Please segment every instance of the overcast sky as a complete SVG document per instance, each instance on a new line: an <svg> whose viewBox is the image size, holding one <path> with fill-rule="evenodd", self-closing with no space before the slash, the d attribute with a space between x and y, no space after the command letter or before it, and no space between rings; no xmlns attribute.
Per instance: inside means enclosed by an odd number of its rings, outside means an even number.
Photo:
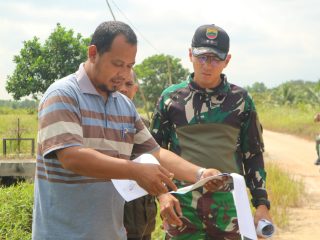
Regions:
<svg viewBox="0 0 320 240"><path fill-rule="evenodd" d="M213 23L225 29L229 34L231 41L230 52L232 56L231 62L225 72L230 82L243 86L251 85L255 82L262 82L268 87L274 87L286 81L299 79L313 81L318 81L320 77L320 0L314 0L198 0L163 0L159 1L145 0L109 0L110 5L117 20L123 21L131 25L138 35L138 51L136 62L141 63L144 58L156 54L169 54L181 59L183 65L191 71L191 65L188 58L188 51L194 31L199 25ZM6 99L10 98L5 89L5 83L7 76L13 73L15 66L13 62L13 57L18 54L23 45L23 41L32 39L36 35L43 43L53 30L58 22L63 26L87 37L92 34L97 25L106 20L113 20L105 0L0 0L0 99Z"/></svg>

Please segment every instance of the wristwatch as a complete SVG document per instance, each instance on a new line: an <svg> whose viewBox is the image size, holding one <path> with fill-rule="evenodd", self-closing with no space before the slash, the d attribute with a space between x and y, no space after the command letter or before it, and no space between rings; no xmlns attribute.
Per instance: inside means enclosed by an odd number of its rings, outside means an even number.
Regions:
<svg viewBox="0 0 320 240"><path fill-rule="evenodd" d="M198 182L201 178L203 174L206 169L207 168L200 168L197 170L196 177L196 182Z"/></svg>
<svg viewBox="0 0 320 240"><path fill-rule="evenodd" d="M251 200L254 207L256 208L260 205L265 205L268 209L269 211L270 209L270 201L264 198L259 198L261 199L253 199Z"/></svg>

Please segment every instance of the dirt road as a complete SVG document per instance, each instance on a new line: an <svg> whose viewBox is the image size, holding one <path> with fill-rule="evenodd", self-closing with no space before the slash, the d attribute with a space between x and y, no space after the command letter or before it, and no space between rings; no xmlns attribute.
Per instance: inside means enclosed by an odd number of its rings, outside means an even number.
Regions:
<svg viewBox="0 0 320 240"><path fill-rule="evenodd" d="M305 183L306 187L307 195L305 203L299 208L294 208L290 210L290 226L286 229L278 229L277 233L271 240L316 240L320 239L320 229L319 225L320 219L320 167L313 164L316 158L315 142L306 140L286 134L282 134L264 130L263 134L265 145L265 157L266 161L273 161L277 163L287 171L298 177L301 177Z"/></svg>

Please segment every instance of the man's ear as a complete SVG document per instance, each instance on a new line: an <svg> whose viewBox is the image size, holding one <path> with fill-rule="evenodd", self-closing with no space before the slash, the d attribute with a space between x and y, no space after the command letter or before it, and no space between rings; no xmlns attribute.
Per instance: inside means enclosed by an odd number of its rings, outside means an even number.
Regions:
<svg viewBox="0 0 320 240"><path fill-rule="evenodd" d="M189 58L191 62L193 62L192 59L192 50L193 49L189 48Z"/></svg>
<svg viewBox="0 0 320 240"><path fill-rule="evenodd" d="M90 61L91 62L95 62L95 58L98 53L97 49L95 45L91 45L88 47L88 51L87 55L88 53L88 58Z"/></svg>
<svg viewBox="0 0 320 240"><path fill-rule="evenodd" d="M133 88L134 88L133 90L134 92L135 95L136 93L137 92L139 88L138 84L134 84Z"/></svg>
<svg viewBox="0 0 320 240"><path fill-rule="evenodd" d="M231 59L231 54L228 54L225 61L225 67L228 65Z"/></svg>

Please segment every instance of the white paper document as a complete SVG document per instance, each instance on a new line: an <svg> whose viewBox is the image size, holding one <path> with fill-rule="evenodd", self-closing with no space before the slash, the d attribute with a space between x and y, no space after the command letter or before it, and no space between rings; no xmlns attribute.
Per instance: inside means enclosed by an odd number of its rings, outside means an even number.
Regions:
<svg viewBox="0 0 320 240"><path fill-rule="evenodd" d="M236 208L238 220L240 234L246 239L255 240L257 240L257 236L256 233L253 219L249 203L248 195L247 194L245 181L243 176L235 173L231 173L230 175L232 176L234 185L234 189L232 191L233 196Z"/></svg>
<svg viewBox="0 0 320 240"><path fill-rule="evenodd" d="M230 174L223 173L218 175L208 177L200 180L197 182L195 184L184 187L177 189L177 191L171 191L170 193L180 194L184 194L193 190L197 188L201 187L207 183L208 181L216 179L222 180L220 179L224 176L228 176Z"/></svg>
<svg viewBox="0 0 320 240"><path fill-rule="evenodd" d="M257 236L250 207L247 193L246 189L246 185L243 176L235 173L227 174L228 173L223 173L218 175L205 178L192 185L178 189L177 191L173 191L170 193L179 194L184 194L202 186L209 181L215 179L220 179L224 176L231 176L233 181L233 188L232 192L235 203L238 219L239 229L240 233L245 239L252 240L257 240Z"/></svg>
<svg viewBox="0 0 320 240"><path fill-rule="evenodd" d="M232 183L230 178L226 183L233 184L233 188L232 192L236 208L240 233L244 239L251 240L257 240L257 232L264 237L270 237L273 235L274 229L267 234L263 235L259 232L259 227L256 231L249 203L246 187L245 181L243 176L236 173L223 173L218 175L209 177L202 179L194 184L186 187L181 188L176 191L171 191L171 193L178 194L184 194L202 186L206 183L211 180L216 179L222 180L224 176L232 177ZM120 194L127 202L146 195L148 194L145 190L138 185L136 181L132 180L121 180L111 179L112 182L117 190ZM149 154L144 154L132 161L139 163L143 163L160 164L157 160L153 155Z"/></svg>
<svg viewBox="0 0 320 240"><path fill-rule="evenodd" d="M119 193L127 202L138 198L144 196L148 194L144 189L140 187L136 181L132 180L127 180L111 179L112 182L116 189ZM150 154L142 154L137 158L131 161L133 161L139 163L144 163L159 164L158 160L152 155Z"/></svg>

